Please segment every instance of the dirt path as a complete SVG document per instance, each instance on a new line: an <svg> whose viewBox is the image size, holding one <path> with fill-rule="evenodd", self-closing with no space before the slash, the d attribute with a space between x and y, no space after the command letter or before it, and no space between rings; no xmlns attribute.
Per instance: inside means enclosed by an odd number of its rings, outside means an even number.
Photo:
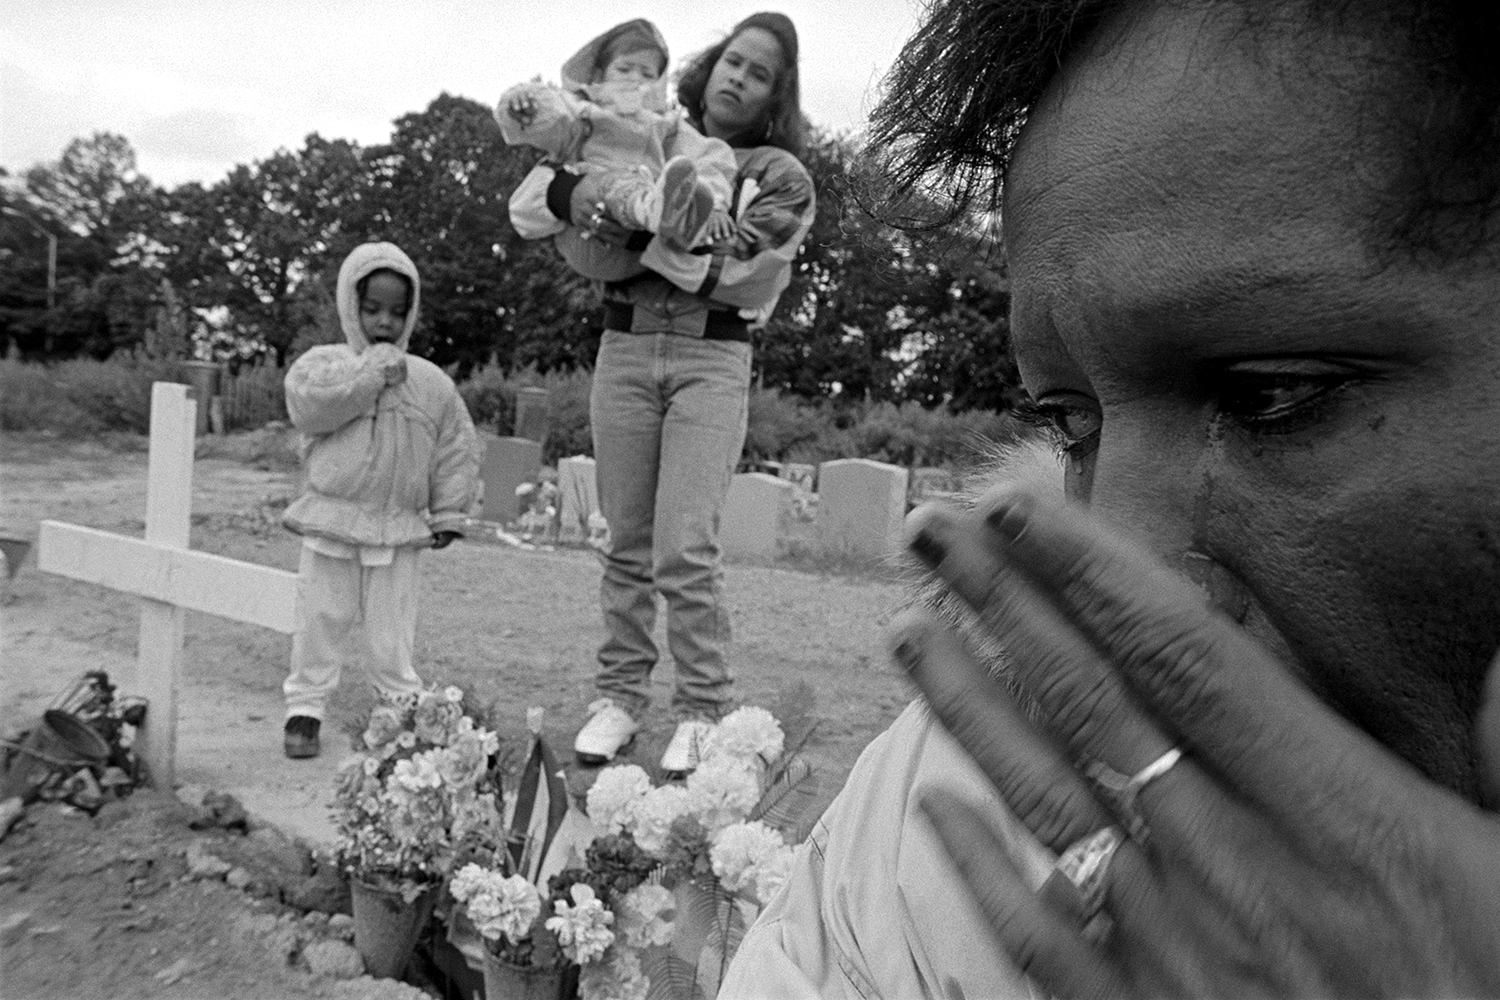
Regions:
<svg viewBox="0 0 1500 1000"><path fill-rule="evenodd" d="M547 708L547 733L559 750L566 750L592 695L593 653L600 634L596 559L586 550L532 551L470 541L424 557L417 668L429 681L457 684L495 703L503 728L520 736L529 705ZM731 565L727 573L735 637L731 657L740 702L774 707L791 698L820 720L809 752L820 772L824 800L831 798L865 743L888 724L910 696L882 653L881 626L902 597L895 583L819 576L781 568ZM191 613L187 625L185 683L179 694L178 796L196 803L207 789L231 793L269 827L317 845L330 837L326 808L343 743L338 729L356 715L367 697L357 672L346 676L325 735L325 754L313 761L289 761L280 753L281 693L291 640L263 630ZM56 694L87 669L105 669L124 694L133 690L137 599L38 573L32 557L11 585L12 602L0 609L0 732L29 726ZM0 534L31 536L39 519L59 519L137 536L143 528L146 456L142 441L67 442L10 433L0 440ZM246 459L277 452L260 439L223 442L195 463L193 548L295 570L298 542L274 524L276 510L296 490L296 472L278 463ZM34 871L19 894L11 851L29 850L25 864L39 872L50 870L31 817L0 848L0 917L30 912L29 930L4 932L27 945L27 955L68 937L77 917L63 917L54 933L37 935L34 915L79 889L72 876L58 875L53 886ZM110 963L157 949L161 956L187 950L201 982L218 959L190 934L149 945L151 929L120 930L98 923L86 949L69 960ZM626 761L653 763L669 735L670 671L664 669L654 682L655 709ZM236 972L217 986L223 996L302 996L285 983L262 994L257 985L230 986ZM169 990L149 976L140 995L210 995ZM106 840L98 820L73 818L77 824ZM574 789L587 785L593 774L574 772ZM112 995L135 995L129 983L116 983ZM17 941L4 942L13 970ZM37 995L79 996L75 979L71 990Z"/></svg>

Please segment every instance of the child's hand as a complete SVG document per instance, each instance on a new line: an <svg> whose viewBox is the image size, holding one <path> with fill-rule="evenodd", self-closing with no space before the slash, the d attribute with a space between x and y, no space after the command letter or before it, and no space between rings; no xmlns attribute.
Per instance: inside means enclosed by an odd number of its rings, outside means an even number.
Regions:
<svg viewBox="0 0 1500 1000"><path fill-rule="evenodd" d="M707 224L704 237L705 242L712 243L735 238L738 234L738 227L728 212L722 209L715 209L710 215Z"/></svg>
<svg viewBox="0 0 1500 1000"><path fill-rule="evenodd" d="M385 378L385 383L388 387L399 385L406 380L407 372L406 362L404 357L383 365L383 371Z"/></svg>
<svg viewBox="0 0 1500 1000"><path fill-rule="evenodd" d="M444 548L457 538L462 537L459 532L445 530L433 532L431 546L434 550Z"/></svg>
<svg viewBox="0 0 1500 1000"><path fill-rule="evenodd" d="M537 104L535 98L528 94L521 94L512 98L507 107L507 115L524 128L530 126L535 120L537 113Z"/></svg>

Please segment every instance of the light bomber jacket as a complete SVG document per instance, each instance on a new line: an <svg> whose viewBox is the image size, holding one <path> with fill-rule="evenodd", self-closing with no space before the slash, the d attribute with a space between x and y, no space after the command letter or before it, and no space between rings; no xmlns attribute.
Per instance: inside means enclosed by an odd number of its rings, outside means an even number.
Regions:
<svg viewBox="0 0 1500 1000"><path fill-rule="evenodd" d="M464 521L475 512L479 498L479 445L470 416L450 377L430 361L405 353L418 315L420 284L417 270L405 253L391 243L362 244L345 261L339 273L336 301L346 344L314 346L295 361L284 380L288 414L303 438L302 451L307 483L303 494L288 507L282 522L292 531L357 546L428 546L434 531L463 532ZM400 339L394 344L369 344L360 326L357 281L381 267L409 276L416 290ZM383 368L395 358L405 359L407 378L399 385L386 387Z"/></svg>
<svg viewBox="0 0 1500 1000"><path fill-rule="evenodd" d="M556 170L540 164L515 192L510 203L511 221L522 238L535 239L557 234L557 247L573 268L586 277L611 283L606 297L638 306L637 332L653 332L645 323L672 330L671 317L679 310L691 311L690 297L706 301L710 307L733 308L754 327L764 325L790 280L792 264L816 217L816 195L811 177L796 157L774 146L736 148L739 167L731 212L740 228L740 236L690 253L673 249L655 237L641 253L580 238L579 230L563 221L548 207L547 192Z"/></svg>

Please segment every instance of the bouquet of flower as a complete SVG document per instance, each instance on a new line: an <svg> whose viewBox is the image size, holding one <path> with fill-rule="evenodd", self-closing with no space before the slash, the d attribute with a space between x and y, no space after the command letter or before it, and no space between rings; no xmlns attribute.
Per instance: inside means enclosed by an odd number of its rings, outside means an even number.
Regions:
<svg viewBox="0 0 1500 1000"><path fill-rule="evenodd" d="M581 966L580 989L584 1000L714 996L731 957L759 907L769 901L790 872L800 808L813 798L814 772L797 752L807 733L790 749L780 724L766 709L744 706L715 725L697 749L698 763L685 782L654 785L642 767L627 765L604 769L587 795L588 816L603 833L588 849L585 867L566 870L549 880L552 915L544 923L557 937L563 956Z"/></svg>
<svg viewBox="0 0 1500 1000"><path fill-rule="evenodd" d="M503 837L491 762L499 747L499 736L483 728L464 710L462 689L452 686L380 701L373 708L355 754L340 766L333 809L337 835L335 850L338 866L350 877L400 891L409 900L448 876L463 855L493 850Z"/></svg>

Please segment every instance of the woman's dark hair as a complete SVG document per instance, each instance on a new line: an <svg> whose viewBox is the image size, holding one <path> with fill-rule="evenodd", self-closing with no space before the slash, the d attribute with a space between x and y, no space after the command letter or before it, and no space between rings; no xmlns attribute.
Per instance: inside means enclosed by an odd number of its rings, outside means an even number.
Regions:
<svg viewBox="0 0 1500 1000"><path fill-rule="evenodd" d="M414 293L413 280L407 275L394 269L382 267L373 270L356 281L355 286L357 300L362 301L371 279L377 274L390 274L400 279L406 288L405 305L408 311L413 303Z"/></svg>
<svg viewBox="0 0 1500 1000"><path fill-rule="evenodd" d="M781 15L756 14L743 20L719 43L692 57L679 76L676 95L692 124L702 132L705 94L709 77L728 46L746 29L758 27L771 33L779 42L783 57L783 69L777 76L770 100L770 113L765 124L728 139L729 145L740 148L767 145L782 149L800 159L805 151L807 124L800 107L800 91L796 35L790 21Z"/></svg>
<svg viewBox="0 0 1500 1000"><path fill-rule="evenodd" d="M1081 46L1105 17L1125 6L1124 0L935 0L916 34L905 44L884 84L884 96L871 115L869 152L881 162L894 192L908 194L925 185L947 193L953 214L996 208L1011 149L1030 111L1067 57ZM1385 74L1393 82L1393 99L1409 101L1412 123L1406 164L1385 199L1390 209L1375 224L1380 242L1414 252L1461 253L1491 239L1500 203L1500 21L1500 5L1443 0L1295 0L1273 4L1229 0L1241 9L1248 29L1275 31L1278 15L1337 34L1346 31L1386 38L1389 57L1407 75ZM1322 37L1305 31L1298 36L1313 55ZM1402 79L1420 82L1397 94Z"/></svg>

